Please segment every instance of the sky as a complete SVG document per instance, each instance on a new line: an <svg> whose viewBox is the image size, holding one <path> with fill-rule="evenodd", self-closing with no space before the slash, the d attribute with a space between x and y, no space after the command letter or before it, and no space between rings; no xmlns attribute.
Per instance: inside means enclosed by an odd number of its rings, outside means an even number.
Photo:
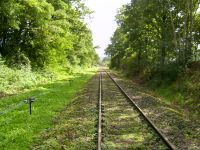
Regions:
<svg viewBox="0 0 200 150"><path fill-rule="evenodd" d="M91 16L93 17L91 19L87 21L90 29L92 30L93 36L93 40L94 46L99 46L100 48L96 50L99 55L101 58L105 57L105 51L104 51L110 42L110 38L111 38L114 32L117 27L117 25L115 21L115 17L117 13L117 10L124 4L126 4L130 2L130 0L86 0L86 5L94 12Z"/></svg>

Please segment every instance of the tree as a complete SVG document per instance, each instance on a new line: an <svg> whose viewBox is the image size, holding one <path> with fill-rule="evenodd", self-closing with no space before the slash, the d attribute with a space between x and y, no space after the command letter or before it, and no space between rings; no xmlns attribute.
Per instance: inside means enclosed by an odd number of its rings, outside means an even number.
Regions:
<svg viewBox="0 0 200 150"><path fill-rule="evenodd" d="M138 0L136 1L131 1L131 3L126 5L122 7L118 14L116 18L118 25L118 27L115 33L111 39L111 43L106 50L107 54L111 56L111 66L114 67L127 70L136 74L145 74L150 75L154 73L158 74L162 78L169 77L169 74L177 72L177 73L185 68L188 64L194 60L193 53L194 49L196 49L199 43L198 30L199 25L200 24L196 23L198 14L197 12L198 6L198 0L186 0L182 1L170 0L163 0L159 1L149 0L150 1L142 0ZM123 67L128 65L132 67Z"/></svg>
<svg viewBox="0 0 200 150"><path fill-rule="evenodd" d="M92 64L96 58L96 54L92 44L92 38L91 33L84 22L84 17L90 13L89 9L83 3L78 0L18 0L14 0L6 1L4 0L0 2L1 25L0 28L0 54L5 58L7 63L11 66L17 66L30 64L33 69L43 68L60 68L58 67L72 68L77 65L88 66Z"/></svg>

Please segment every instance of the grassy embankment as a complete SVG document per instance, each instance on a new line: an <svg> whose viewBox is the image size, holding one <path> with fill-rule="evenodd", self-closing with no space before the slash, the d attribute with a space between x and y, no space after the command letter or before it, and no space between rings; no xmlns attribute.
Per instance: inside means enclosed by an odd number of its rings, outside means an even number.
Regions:
<svg viewBox="0 0 200 150"><path fill-rule="evenodd" d="M166 101L174 105L178 106L183 109L184 113L190 116L191 117L195 118L199 117L200 113L200 72L189 72L184 75L179 77L177 80L167 85L157 86L156 86L152 83L155 81L149 81L145 86L149 89L152 94L163 97Z"/></svg>
<svg viewBox="0 0 200 150"><path fill-rule="evenodd" d="M16 71L10 70L4 66L4 69L8 69L4 73L4 81L2 73L0 78L3 89L1 93L16 94L12 96L7 96L0 99L0 149L21 149L19 150L27 149L33 140L34 137L42 131L51 127L53 123L52 120L65 105L72 101L74 96L76 92L82 88L85 84L95 73L97 69L92 69L84 71L70 75L60 76L59 78L53 79L50 75L42 76L41 74L29 72L25 72L21 70ZM37 101L33 103L32 115L29 115L29 105L24 103L23 100L30 97L35 97ZM72 79L71 84L69 83L69 79ZM14 73L11 75L8 73Z"/></svg>

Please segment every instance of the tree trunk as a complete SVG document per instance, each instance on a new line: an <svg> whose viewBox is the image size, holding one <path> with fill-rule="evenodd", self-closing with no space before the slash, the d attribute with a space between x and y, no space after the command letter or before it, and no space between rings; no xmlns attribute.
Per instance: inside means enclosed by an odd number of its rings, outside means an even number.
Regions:
<svg viewBox="0 0 200 150"><path fill-rule="evenodd" d="M161 78L163 78L164 74L163 72L165 64L166 52L166 14L167 13L163 12L162 20L161 31L161 40L160 55L160 69L159 69L161 74Z"/></svg>

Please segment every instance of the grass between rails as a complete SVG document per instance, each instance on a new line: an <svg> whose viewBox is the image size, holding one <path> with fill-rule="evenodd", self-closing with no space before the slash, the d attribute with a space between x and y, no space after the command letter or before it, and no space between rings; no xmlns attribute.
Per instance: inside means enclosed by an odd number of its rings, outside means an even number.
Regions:
<svg viewBox="0 0 200 150"><path fill-rule="evenodd" d="M71 102L76 92L81 89L90 78L95 74L96 70L90 70L83 73L77 73L69 77L73 80L70 87L68 79L57 81L53 83L37 87L33 90L28 91L15 96L7 97L0 99L0 112L5 112L6 110L10 110L5 114L0 116L0 149L21 149L19 150L27 149L31 143L34 137L42 131L51 127L53 124L52 120L64 106ZM31 116L29 114L29 105L25 104L19 105L19 107L16 107L18 103L29 97L33 97L31 96L35 96L37 100L33 105L33 112ZM15 107L17 109L11 109Z"/></svg>

